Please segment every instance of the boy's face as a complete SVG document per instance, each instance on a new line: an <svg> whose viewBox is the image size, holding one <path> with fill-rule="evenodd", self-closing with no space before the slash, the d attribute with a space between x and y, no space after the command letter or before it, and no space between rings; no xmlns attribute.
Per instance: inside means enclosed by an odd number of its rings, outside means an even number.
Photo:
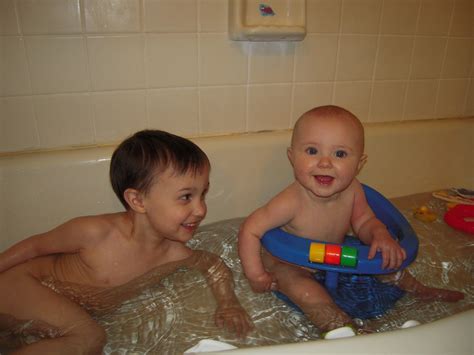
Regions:
<svg viewBox="0 0 474 355"><path fill-rule="evenodd" d="M288 156L293 167L296 180L306 189L312 192L314 196L325 198L334 196L346 189L351 183L362 166L365 159L363 152L363 130L353 121L344 117L310 117L304 118L294 133L292 146L288 151Z"/></svg>
<svg viewBox="0 0 474 355"><path fill-rule="evenodd" d="M144 197L143 202L149 221L154 230L158 235L167 239L183 242L189 241L192 237L201 222L206 217L207 209L205 199L209 186L209 167L206 167L201 173L196 172L195 176L192 172L188 172L182 175L177 175L172 167L170 167L158 176L148 192Z"/></svg>

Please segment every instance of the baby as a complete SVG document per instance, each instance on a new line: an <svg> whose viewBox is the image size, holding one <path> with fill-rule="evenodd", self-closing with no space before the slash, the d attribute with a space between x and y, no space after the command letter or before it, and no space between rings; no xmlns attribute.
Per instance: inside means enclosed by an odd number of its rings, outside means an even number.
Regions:
<svg viewBox="0 0 474 355"><path fill-rule="evenodd" d="M290 147L287 154L294 171L295 181L272 199L268 203L251 214L242 224L239 234L239 253L244 271L253 290L259 292L278 290L283 293L305 313L309 320L325 332L353 324L351 318L337 306L324 287L314 279L311 271L282 261L261 250L260 239L268 230L278 227L289 233L306 238L334 243L342 243L350 228L364 244L370 245L369 259L373 258L377 252L381 252L383 260L382 268L397 269L406 257L405 252L391 236L382 222L378 220L369 206L361 185L356 176L368 158L364 153L364 129L358 118L345 109L335 106L323 106L312 109L301 116L295 124ZM439 299L447 301L456 301L463 298L463 294L459 292L429 288L418 282L406 272L396 274L397 286L426 299Z"/></svg>
<svg viewBox="0 0 474 355"><path fill-rule="evenodd" d="M240 335L246 334L251 327L250 320L234 294L232 273L218 256L204 251L190 249L186 245L205 217L207 210L205 198L209 188L210 163L204 152L189 140L162 131L146 130L138 132L120 144L113 154L110 167L110 178L113 189L126 210L123 212L75 218L48 232L36 235L19 242L0 254L0 331L11 336L38 336L41 340L20 348L22 354L46 354L101 353L106 340L105 330L90 316L109 311L181 267L196 269L204 275L217 301L216 325L236 331Z"/></svg>

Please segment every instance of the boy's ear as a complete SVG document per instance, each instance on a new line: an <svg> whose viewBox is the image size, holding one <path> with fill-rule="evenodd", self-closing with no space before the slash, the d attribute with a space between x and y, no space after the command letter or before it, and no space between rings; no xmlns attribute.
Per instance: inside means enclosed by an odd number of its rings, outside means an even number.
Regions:
<svg viewBox="0 0 474 355"><path fill-rule="evenodd" d="M362 154L361 158L360 159L358 164L357 173L361 173L360 172L365 164L366 164L368 158L367 154Z"/></svg>
<svg viewBox="0 0 474 355"><path fill-rule="evenodd" d="M131 209L136 212L140 213L144 213L145 209L143 201L143 194L137 190L132 188L129 188L124 191L124 197Z"/></svg>

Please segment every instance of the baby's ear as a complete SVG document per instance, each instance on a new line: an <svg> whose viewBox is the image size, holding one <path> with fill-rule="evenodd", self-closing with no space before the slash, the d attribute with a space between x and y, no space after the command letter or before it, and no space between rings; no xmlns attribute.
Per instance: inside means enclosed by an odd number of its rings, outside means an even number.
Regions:
<svg viewBox="0 0 474 355"><path fill-rule="evenodd" d="M129 188L124 191L124 197L131 209L136 212L140 213L144 213L146 211L145 210L143 202L143 194L137 190L132 188Z"/></svg>
<svg viewBox="0 0 474 355"><path fill-rule="evenodd" d="M365 164L366 164L368 158L367 154L362 154L361 158L360 159L358 164L357 173L361 173L360 172Z"/></svg>
<svg viewBox="0 0 474 355"><path fill-rule="evenodd" d="M293 162L292 158L293 160L292 153L292 149L293 148L289 147L287 149L287 156L292 166L293 166Z"/></svg>

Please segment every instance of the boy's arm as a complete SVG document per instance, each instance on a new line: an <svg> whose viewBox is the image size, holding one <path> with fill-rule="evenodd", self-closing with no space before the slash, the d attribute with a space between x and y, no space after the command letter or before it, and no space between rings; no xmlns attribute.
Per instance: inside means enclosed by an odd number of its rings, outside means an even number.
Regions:
<svg viewBox="0 0 474 355"><path fill-rule="evenodd" d="M368 258L372 259L379 250L382 254L382 268L398 268L406 257L406 253L390 235L386 227L376 216L368 204L361 185L356 181L354 197L353 211L351 221L353 229L356 234L363 243L370 246Z"/></svg>
<svg viewBox="0 0 474 355"><path fill-rule="evenodd" d="M234 291L234 283L232 271L227 266L219 256L202 250L195 250L193 257L194 261L191 266L197 269L204 275L217 303L217 308L215 316L215 321L218 326L230 328L235 331L238 335L245 335L252 327L249 316L239 303Z"/></svg>
<svg viewBox="0 0 474 355"><path fill-rule="evenodd" d="M265 269L261 257L261 245L260 240L266 231L271 229L285 225L293 218L294 206L290 190L286 189L270 201L269 203L253 212L244 222L239 230L238 241L238 250L244 272L250 283L253 290L257 292L263 292L271 290L276 286L273 278Z"/></svg>
<svg viewBox="0 0 474 355"><path fill-rule="evenodd" d="M79 250L84 247L87 243L91 241L93 234L86 232L91 230L90 226L92 217L80 217L69 221L45 233L34 235L15 244L1 253L0 254L0 273L12 267L35 257L58 253L71 253Z"/></svg>

